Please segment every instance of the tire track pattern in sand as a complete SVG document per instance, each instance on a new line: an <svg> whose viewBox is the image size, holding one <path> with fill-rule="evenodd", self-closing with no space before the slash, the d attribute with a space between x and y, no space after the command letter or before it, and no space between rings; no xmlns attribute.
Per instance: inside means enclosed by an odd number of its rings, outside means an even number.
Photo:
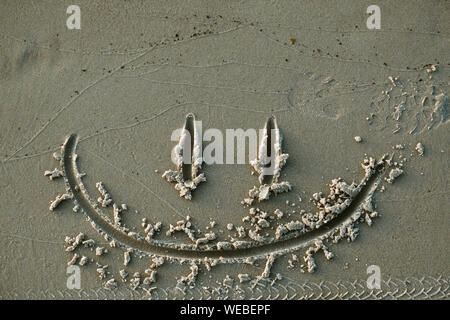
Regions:
<svg viewBox="0 0 450 320"><path fill-rule="evenodd" d="M304 300L308 299L345 300L349 299L358 300L402 299L407 300L414 299L433 300L450 298L450 280L448 276L441 275L436 277L428 276L419 278L415 277L400 278L390 277L382 281L380 290L372 290L367 288L365 280L343 281L298 282L290 281L282 285L278 283L274 285L259 289L255 294L254 298L258 300ZM76 299L82 298L105 299L182 299L186 300L195 299L227 299L217 293L222 289L210 287L208 291L201 288L193 290L189 289L182 295L176 287L156 288L150 292L133 290L124 286L119 290L109 290L104 288L94 289L68 290L29 290L25 292L11 291L0 294L0 299ZM245 292L251 289L250 285L239 285L240 290L230 290L228 299L241 299L241 290Z"/></svg>

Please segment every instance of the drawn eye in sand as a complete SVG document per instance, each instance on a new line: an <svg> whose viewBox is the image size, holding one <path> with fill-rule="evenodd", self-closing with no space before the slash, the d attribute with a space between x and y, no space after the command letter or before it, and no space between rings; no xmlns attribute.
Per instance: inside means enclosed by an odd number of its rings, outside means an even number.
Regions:
<svg viewBox="0 0 450 320"><path fill-rule="evenodd" d="M194 226L190 216L166 227L159 222L149 222L144 218L142 222L142 232L132 232L122 222L122 215L127 209L127 205L116 203L102 182L95 184L100 197L90 196L82 181L84 175L78 171L76 150L78 141L77 135L71 135L63 143L60 154L56 153L52 156L59 162L61 168L44 172L51 179L64 178L66 191L50 203L50 210L54 211L62 201L73 200L75 212L81 211L94 228L108 241L109 245L123 250L124 267L117 276L106 270L110 267L97 263L97 272L105 287L116 288L118 279L125 280L128 276L127 267L133 255L150 259L150 268L145 270L144 275L135 273L129 283L132 288L146 288L156 281L157 269L166 261L189 265L190 274L177 279L179 286L193 286L200 271L208 272L217 264L248 264L256 267L261 261L265 267L255 276L244 274L237 275L240 282L259 281L270 278L272 266L278 257L293 255L288 264L293 267L297 264L301 272L313 272L316 268L314 255L321 250L329 260L334 257L328 246L343 239L355 240L359 231L358 225L365 221L369 226L378 214L373 203L374 193L383 181L383 176L391 167L387 181L391 183L401 173L403 164L395 162L385 155L378 160L367 156L361 164L364 174L360 182L348 184L342 178L333 179L329 185L329 194L315 193L311 199L316 208L315 212L301 211L298 219L289 221L280 209L269 212L255 206L248 207L248 215L242 219L243 225L237 226L228 223L229 237L224 239L213 231L199 232ZM279 181L281 167L285 165L288 155L282 152L282 137L276 120L273 116L266 123L260 145L258 157L251 165L259 174L259 186L250 190L250 199L242 202L248 206L253 205L253 200L268 201L271 194L290 191L292 187L287 181ZM190 174L186 176L184 161L180 161L182 153L176 153L176 171L167 171L163 176L170 182L184 185L177 189L183 197L190 198L189 178L205 180L200 171L202 159L196 150L195 116L188 115L186 122L191 121L194 125L185 124L185 128L195 133ZM94 252L95 242L82 234L66 238L66 251L73 254L68 264L87 264L88 258L75 252L87 246ZM156 239L164 228L167 238L178 232L185 233L191 243L180 243L169 240ZM269 145L273 150L272 165L265 158ZM95 249L96 256L102 255L108 250L98 245ZM297 260L297 254L303 255L302 261ZM272 167L268 174L264 169Z"/></svg>
<svg viewBox="0 0 450 320"><path fill-rule="evenodd" d="M276 118L273 116L266 121L260 141L257 159L251 161L250 164L258 175L259 187L254 186L248 193L249 197L243 200L243 204L250 205L257 199L259 201L268 200L270 196L285 192L289 192L292 188L291 184L286 181L279 182L279 179L282 167L285 165L289 155L282 152L282 137Z"/></svg>
<svg viewBox="0 0 450 320"><path fill-rule="evenodd" d="M199 125L193 114L188 114L186 117L185 124L179 135L179 142L172 152L172 160L176 165L176 170L168 170L161 176L170 183L175 183L175 189L179 191L180 197L183 197L188 200L192 199L191 191L195 190L200 183L206 181L205 173L199 173L203 162L203 159L201 153L202 148L201 143L200 131L198 127Z"/></svg>

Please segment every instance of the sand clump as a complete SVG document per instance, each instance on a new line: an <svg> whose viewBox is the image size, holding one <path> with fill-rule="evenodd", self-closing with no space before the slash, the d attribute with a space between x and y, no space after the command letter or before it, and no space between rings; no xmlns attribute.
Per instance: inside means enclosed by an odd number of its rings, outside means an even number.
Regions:
<svg viewBox="0 0 450 320"><path fill-rule="evenodd" d="M190 267L190 273L186 276L182 276L177 282L178 285L184 284L185 285L192 286L194 285L199 272L199 268L197 264L193 263Z"/></svg>
<svg viewBox="0 0 450 320"><path fill-rule="evenodd" d="M421 144L420 142L416 144L415 149L417 153L421 156L425 155L424 154L425 149L423 145L422 146L422 142Z"/></svg>
<svg viewBox="0 0 450 320"><path fill-rule="evenodd" d="M97 200L99 204L101 204L102 207L106 207L110 205L113 201L111 198L110 194L107 191L102 181L96 183L96 187L101 196Z"/></svg>
<svg viewBox="0 0 450 320"><path fill-rule="evenodd" d="M398 177L403 174L403 170L399 168L394 168L390 170L389 175L386 179L387 182L391 184L392 184L394 180Z"/></svg>
<svg viewBox="0 0 450 320"><path fill-rule="evenodd" d="M79 233L74 237L72 237L66 236L65 241L65 247L66 245L65 251L67 252L71 252L75 250L79 245L81 245L85 237L85 234L83 233Z"/></svg>
<svg viewBox="0 0 450 320"><path fill-rule="evenodd" d="M97 247L95 250L96 257L97 256L101 256L105 253L107 253L107 250L103 247Z"/></svg>
<svg viewBox="0 0 450 320"><path fill-rule="evenodd" d="M56 196L56 198L52 201L51 202L49 208L50 211L54 211L63 201L68 200L73 198L73 194L69 192L66 192L66 193Z"/></svg>
<svg viewBox="0 0 450 320"><path fill-rule="evenodd" d="M149 223L148 223L146 218L143 218L142 221L141 225L144 230L145 236L145 240L150 243L155 234L159 233L161 230L162 224L161 222L157 222L153 224Z"/></svg>
<svg viewBox="0 0 450 320"><path fill-rule="evenodd" d="M50 171L51 170L47 170L44 172L44 176L47 176L51 180L62 177L63 176L63 172L60 170L56 168L54 170Z"/></svg>
<svg viewBox="0 0 450 320"><path fill-rule="evenodd" d="M197 243L197 239L195 237L195 230L191 228L192 225L190 216L186 216L186 218L177 222L176 225L169 224L169 230L167 230L166 235L169 236L175 233L176 232L184 232L192 242Z"/></svg>

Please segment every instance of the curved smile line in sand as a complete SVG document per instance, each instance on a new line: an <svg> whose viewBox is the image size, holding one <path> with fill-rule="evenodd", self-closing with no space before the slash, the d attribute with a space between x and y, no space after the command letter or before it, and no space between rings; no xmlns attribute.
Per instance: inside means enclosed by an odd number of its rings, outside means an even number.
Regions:
<svg viewBox="0 0 450 320"><path fill-rule="evenodd" d="M316 229L306 233L292 232L276 241L268 243L252 243L250 247L222 250L209 246L184 245L163 241L153 240L149 242L130 236L125 232L115 227L109 222L105 220L84 186L76 162L77 157L76 150L78 139L77 135L71 134L66 140L62 148L62 157L61 162L67 188L73 195L73 200L81 209L88 219L97 230L115 240L120 245L137 250L145 254L162 256L177 259L197 260L206 259L240 260L251 258L263 258L269 255L277 255L291 252L311 246L318 239L323 239L335 233L338 228L345 225L356 221L359 217L356 213L366 199L374 193L380 181L385 168L382 164L377 166L374 173L368 178L363 180L363 185L360 191L346 208L335 218Z"/></svg>

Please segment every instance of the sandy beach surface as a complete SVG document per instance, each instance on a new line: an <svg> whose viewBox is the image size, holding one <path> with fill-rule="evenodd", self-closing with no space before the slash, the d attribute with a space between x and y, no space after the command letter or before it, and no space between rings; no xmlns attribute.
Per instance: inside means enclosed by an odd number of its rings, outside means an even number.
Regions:
<svg viewBox="0 0 450 320"><path fill-rule="evenodd" d="M366 25L368 1L234 1L227 3L220 1L129 1L79 1L80 29L67 29L69 1L1 1L0 11L0 299L129 298L133 299L242 298L291 299L384 298L449 299L449 167L450 3L446 1L377 1L381 11L381 29L369 30ZM260 213L243 222L250 209L240 203L259 182L247 160L245 164L204 164L201 170L208 179L192 191L192 201L181 198L177 190L160 176L168 169L175 170L170 154L177 142L171 140L172 131L183 126L189 112L202 122L203 132L212 127L225 134L227 129L260 129L273 114L283 136L282 150L289 155L279 179L290 183L293 189L250 205L269 215L267 228ZM197 240L215 234L205 244L215 246L220 242L250 241L249 230L271 238L278 226L303 219L302 214L321 211L311 199L317 191L327 195L333 178L359 183L365 174L361 164L366 156L380 160L385 153L392 159L381 173L376 172L364 191L343 214L352 218L369 193L378 216L373 215L373 223L358 223L357 239L332 244L330 236L313 256L315 272L308 272L308 248L316 246L314 240L334 228L324 225L310 235L308 230L283 242L268 240L256 248L203 252L194 246ZM107 206L92 206L100 195L95 184L101 181L113 201ZM78 137L76 149L61 153L61 145L72 133ZM374 269L379 270L381 288L370 289L366 284ZM81 181L93 203L86 202L74 171L86 174ZM69 198L50 211L50 202L66 192ZM391 183L386 182L392 169L401 168L402 174ZM110 222L89 223L86 218L101 219L100 210ZM135 239L151 230L155 226L151 241ZM158 249L157 242L172 246L172 250ZM182 231L169 232L182 219ZM73 262L77 268L68 270L68 262L78 255ZM53 180L43 172L55 170ZM96 256L96 250L103 247L107 252ZM276 208L283 212L283 217L275 217ZM79 244L75 238L81 232L84 236ZM78 271L79 283L71 282ZM64 157L56 162L51 154ZM193 241L186 230L194 230ZM244 261L223 261L243 257ZM327 259L327 250L335 257ZM72 167L76 152L76 169Z"/></svg>

